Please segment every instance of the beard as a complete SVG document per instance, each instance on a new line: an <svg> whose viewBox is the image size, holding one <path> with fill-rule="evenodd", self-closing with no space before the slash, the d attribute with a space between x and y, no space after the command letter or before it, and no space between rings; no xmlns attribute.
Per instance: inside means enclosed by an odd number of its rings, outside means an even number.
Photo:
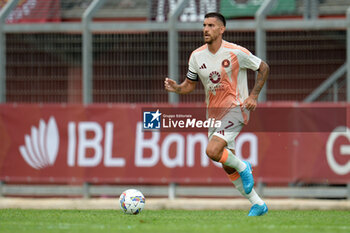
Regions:
<svg viewBox="0 0 350 233"><path fill-rule="evenodd" d="M205 40L203 41L207 44L212 44L213 42L213 40L212 39L208 40L203 39Z"/></svg>
<svg viewBox="0 0 350 233"><path fill-rule="evenodd" d="M208 36L210 37L206 38L206 35L204 35L203 36L204 42L207 44L211 44L218 38L215 36L207 35Z"/></svg>

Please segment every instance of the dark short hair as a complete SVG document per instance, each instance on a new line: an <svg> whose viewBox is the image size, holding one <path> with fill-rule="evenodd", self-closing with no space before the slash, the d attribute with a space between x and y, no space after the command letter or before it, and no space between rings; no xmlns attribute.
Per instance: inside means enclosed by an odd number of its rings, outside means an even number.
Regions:
<svg viewBox="0 0 350 233"><path fill-rule="evenodd" d="M205 18L215 17L216 18L222 22L224 26L226 26L226 22L225 17L221 14L217 12L209 12L211 13L207 13L205 16Z"/></svg>

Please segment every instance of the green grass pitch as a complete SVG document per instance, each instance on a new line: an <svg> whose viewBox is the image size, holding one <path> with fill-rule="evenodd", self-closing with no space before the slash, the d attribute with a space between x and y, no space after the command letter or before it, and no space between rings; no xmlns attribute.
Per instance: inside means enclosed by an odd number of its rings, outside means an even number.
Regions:
<svg viewBox="0 0 350 233"><path fill-rule="evenodd" d="M350 232L350 211L311 211L293 210L283 211L271 210L266 216L260 217L246 217L247 211L235 210L202 210L198 211L180 210L145 210L139 215L127 215L118 210L32 210L10 209L0 209L0 233L19 233L23 232L27 233L31 232L35 233L66 232L74 233L79 232L89 233L92 232L100 232L104 233L115 232L121 233L126 232L138 232L143 233L148 232L153 233L158 232L165 233L170 232L183 233L181 232L200 233L237 232L241 233L248 232L270 233L274 232L283 233L294 233L305 232L309 233L334 232Z"/></svg>

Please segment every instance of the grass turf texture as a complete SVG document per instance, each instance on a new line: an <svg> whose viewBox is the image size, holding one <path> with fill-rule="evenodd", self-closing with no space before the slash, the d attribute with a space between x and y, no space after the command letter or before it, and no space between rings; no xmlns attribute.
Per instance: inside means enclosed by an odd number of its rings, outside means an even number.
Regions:
<svg viewBox="0 0 350 233"><path fill-rule="evenodd" d="M105 233L114 232L122 233L123 232L154 232L175 232L179 233L186 232L194 233L227 232L237 232L241 233L248 232L270 233L275 232L291 233L306 232L310 233L315 232L350 232L350 211L303 211L299 210L277 211L269 211L268 215L261 217L247 217L247 211L231 210L214 211L214 210L197 211L175 210L145 210L139 215L127 215L118 210L32 210L10 209L0 209L0 232L5 233L9 232L13 233L30 232L36 233L65 232L82 232L86 233L95 232L101 232Z"/></svg>

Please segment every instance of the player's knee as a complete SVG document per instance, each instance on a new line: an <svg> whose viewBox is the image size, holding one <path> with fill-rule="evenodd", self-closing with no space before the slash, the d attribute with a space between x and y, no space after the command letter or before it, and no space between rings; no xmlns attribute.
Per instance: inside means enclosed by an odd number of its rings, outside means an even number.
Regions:
<svg viewBox="0 0 350 233"><path fill-rule="evenodd" d="M206 149L206 153L209 158L215 161L219 161L221 157L220 152L218 149L219 148L211 147L207 147Z"/></svg>

